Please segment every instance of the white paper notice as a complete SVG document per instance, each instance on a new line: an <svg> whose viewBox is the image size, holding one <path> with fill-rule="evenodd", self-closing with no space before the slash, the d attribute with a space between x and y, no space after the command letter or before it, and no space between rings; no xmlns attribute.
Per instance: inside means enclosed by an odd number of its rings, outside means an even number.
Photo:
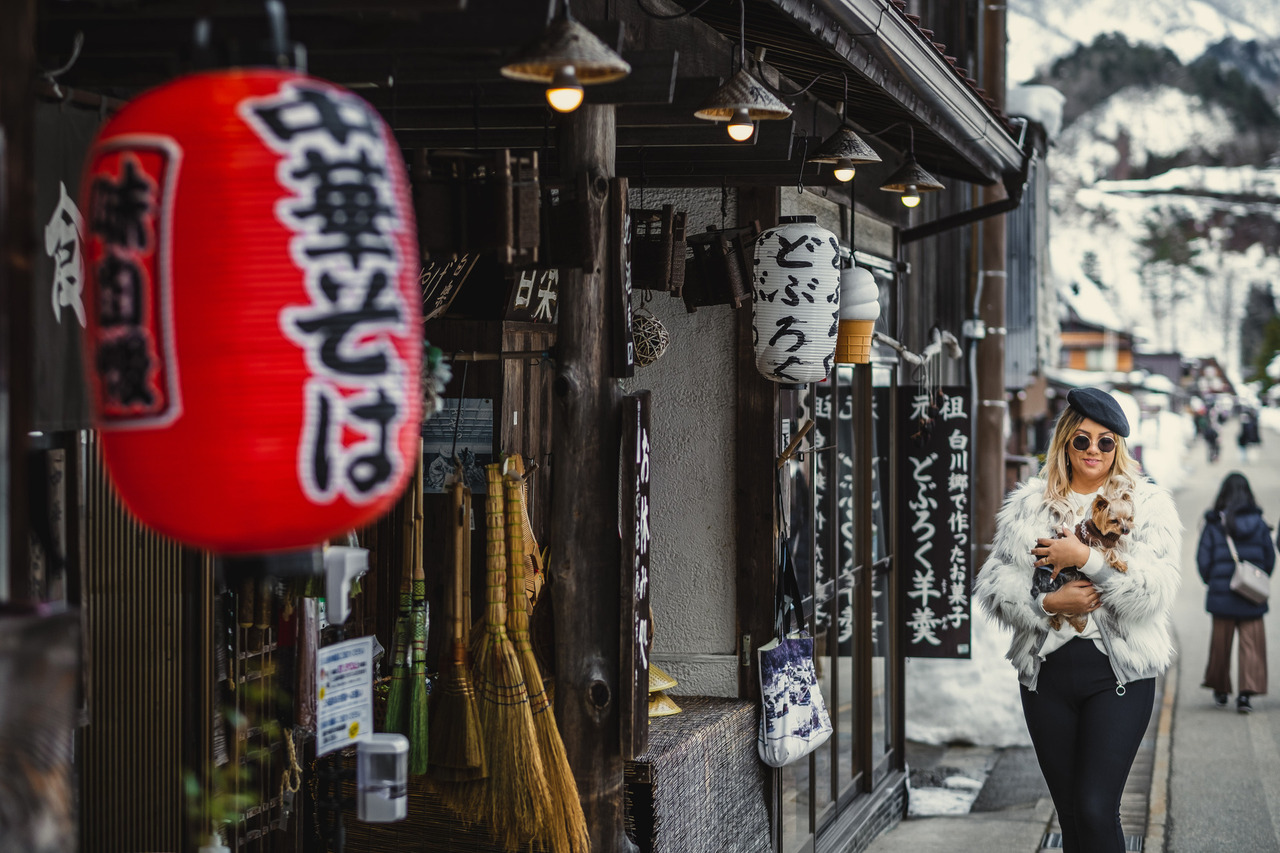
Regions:
<svg viewBox="0 0 1280 853"><path fill-rule="evenodd" d="M373 667L372 663L373 637L361 637L318 649L317 667L317 755L323 755L350 745L365 735L373 733L372 684Z"/></svg>

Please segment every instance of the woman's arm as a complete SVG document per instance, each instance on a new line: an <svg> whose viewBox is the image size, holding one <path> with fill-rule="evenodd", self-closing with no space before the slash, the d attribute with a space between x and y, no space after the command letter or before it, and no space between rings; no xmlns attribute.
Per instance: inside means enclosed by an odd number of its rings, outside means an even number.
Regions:
<svg viewBox="0 0 1280 853"><path fill-rule="evenodd" d="M1035 630L1045 628L1048 618L1031 592L1034 559L1030 553L1036 538L1043 533L1043 481L1031 480L1010 494L997 516L996 530L990 555L978 573L974 585L974 597L986 613L1006 627Z"/></svg>
<svg viewBox="0 0 1280 853"><path fill-rule="evenodd" d="M1103 606L1119 619L1141 621L1161 616L1170 610L1181 580L1180 561L1182 525L1175 505L1167 490L1148 482L1135 486L1135 520L1126 550L1127 572L1120 572L1109 567L1093 576L1092 580L1099 589Z"/></svg>
<svg viewBox="0 0 1280 853"><path fill-rule="evenodd" d="M1197 548L1197 567L1200 575L1205 583L1209 583L1213 561L1214 541L1215 537L1209 532L1213 529L1213 525L1206 523L1201 533Z"/></svg>

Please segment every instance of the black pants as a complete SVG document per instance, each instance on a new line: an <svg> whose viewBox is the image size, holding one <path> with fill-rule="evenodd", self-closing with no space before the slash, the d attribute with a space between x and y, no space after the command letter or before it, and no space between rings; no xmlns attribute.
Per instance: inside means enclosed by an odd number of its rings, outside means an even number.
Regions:
<svg viewBox="0 0 1280 853"><path fill-rule="evenodd" d="M1124 846L1119 810L1123 787L1153 710L1155 678L1127 683L1124 695L1117 695L1117 684L1108 659L1091 640L1076 639L1049 654L1042 664L1035 692L1021 688L1022 704L1030 735L1062 827L1064 853L1122 853Z"/></svg>

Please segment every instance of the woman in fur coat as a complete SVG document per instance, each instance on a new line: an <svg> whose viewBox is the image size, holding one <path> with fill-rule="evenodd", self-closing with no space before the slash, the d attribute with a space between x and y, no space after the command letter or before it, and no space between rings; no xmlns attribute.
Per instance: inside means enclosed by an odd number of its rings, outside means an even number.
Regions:
<svg viewBox="0 0 1280 853"><path fill-rule="evenodd" d="M1230 585L1236 563L1226 540L1229 533L1240 559L1250 561L1271 575L1275 562L1275 550L1272 544L1270 530L1264 521L1247 479L1242 473L1232 472L1223 481L1213 507L1207 511L1197 550L1197 564L1200 575L1207 585L1206 608L1213 620L1210 649L1203 686L1212 689L1216 706L1226 707L1232 690L1229 668L1232 640L1238 631L1240 638L1237 670L1240 690L1237 699L1237 711L1247 714L1252 710L1251 696L1267 693L1267 667L1264 616L1268 610L1267 602L1256 604L1232 591Z"/></svg>
<svg viewBox="0 0 1280 853"><path fill-rule="evenodd" d="M1118 853L1125 849L1118 808L1125 782L1153 709L1155 677L1168 667L1173 653L1167 618L1180 582L1181 523L1169 493L1146 478L1127 449L1128 421L1116 401L1100 389L1080 388L1068 393L1068 406L1058 419L1042 472L1011 492L998 516L991 554L975 579L974 596L986 613L1014 633L1008 656L1018 673L1024 717L1063 830L1063 843L1066 853ZM1119 536L1092 548L1075 533L1093 541L1088 522Z"/></svg>

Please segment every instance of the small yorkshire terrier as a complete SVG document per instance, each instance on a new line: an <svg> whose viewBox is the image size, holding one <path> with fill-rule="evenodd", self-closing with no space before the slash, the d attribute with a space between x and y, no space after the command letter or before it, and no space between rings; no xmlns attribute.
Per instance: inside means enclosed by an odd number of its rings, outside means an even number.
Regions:
<svg viewBox="0 0 1280 853"><path fill-rule="evenodd" d="M1091 547L1098 547L1103 553L1109 565L1121 572L1127 572L1127 565L1119 554L1118 546L1120 537L1129 533L1133 523L1133 504L1130 495L1117 495L1109 499L1100 495L1093 502L1090 515L1080 522L1072 531L1078 540ZM1054 568L1043 566L1036 568L1033 578L1033 595L1054 592L1068 582L1087 578L1076 567ZM1080 614L1065 617L1077 632L1083 632L1087 624L1087 615ZM1063 616L1055 615L1050 618L1050 626L1056 631L1061 627Z"/></svg>

